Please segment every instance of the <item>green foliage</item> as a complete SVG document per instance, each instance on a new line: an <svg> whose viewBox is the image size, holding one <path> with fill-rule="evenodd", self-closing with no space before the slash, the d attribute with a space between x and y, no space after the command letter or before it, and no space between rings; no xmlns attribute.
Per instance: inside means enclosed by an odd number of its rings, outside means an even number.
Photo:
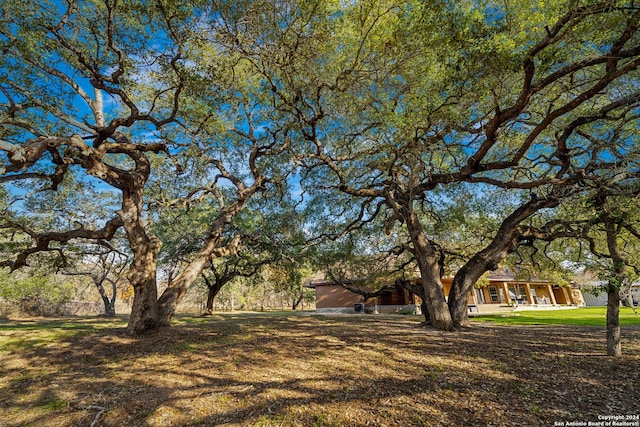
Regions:
<svg viewBox="0 0 640 427"><path fill-rule="evenodd" d="M17 272L10 275L0 271L0 296L8 307L13 305L25 314L36 315L59 315L64 314L63 304L71 300L77 287L74 283L59 277L40 271L26 271L24 272Z"/></svg>
<svg viewBox="0 0 640 427"><path fill-rule="evenodd" d="M600 280L607 284L607 288L623 289L627 286L629 286L638 280L639 274L632 269L624 268L621 263L617 265L604 265L597 269L594 269ZM621 275L620 271L625 271Z"/></svg>

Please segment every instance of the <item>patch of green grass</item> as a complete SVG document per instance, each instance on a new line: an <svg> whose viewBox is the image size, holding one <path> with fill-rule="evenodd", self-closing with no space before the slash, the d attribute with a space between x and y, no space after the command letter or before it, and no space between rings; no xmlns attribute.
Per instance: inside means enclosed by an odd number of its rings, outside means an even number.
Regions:
<svg viewBox="0 0 640 427"><path fill-rule="evenodd" d="M66 330L62 329L50 330L43 329L39 330L32 330L26 333L11 333L6 336L0 335L0 347L4 350L13 352L23 350L31 350L38 348L78 335L80 332L72 330Z"/></svg>
<svg viewBox="0 0 640 427"><path fill-rule="evenodd" d="M606 307L585 307L583 308L560 310L538 310L520 311L506 314L484 315L475 316L471 321L488 321L501 324L514 325L552 325L557 324L591 326L606 326ZM636 316L632 309L628 307L620 307L620 324L623 326L640 325L640 316Z"/></svg>
<svg viewBox="0 0 640 427"><path fill-rule="evenodd" d="M320 415L316 415L313 421L313 427L337 427L339 424L335 422L330 420L327 416L323 414L318 414Z"/></svg>
<svg viewBox="0 0 640 427"><path fill-rule="evenodd" d="M50 319L46 318L25 320L10 320L0 324L0 332L4 331L25 330L23 331L36 330L50 330L54 329L77 330L89 330L106 329L126 326L126 317L109 318L99 317L73 317L71 318L66 318Z"/></svg>
<svg viewBox="0 0 640 427"><path fill-rule="evenodd" d="M28 350L44 346L65 339L90 333L97 330L118 328L126 325L122 319L110 319L90 317L77 317L79 318L57 319L43 319L10 321L0 324L0 348L9 351Z"/></svg>
<svg viewBox="0 0 640 427"><path fill-rule="evenodd" d="M59 399L54 399L52 400L48 400L40 403L38 406L48 411L55 411L63 409L67 407L68 405L66 401Z"/></svg>

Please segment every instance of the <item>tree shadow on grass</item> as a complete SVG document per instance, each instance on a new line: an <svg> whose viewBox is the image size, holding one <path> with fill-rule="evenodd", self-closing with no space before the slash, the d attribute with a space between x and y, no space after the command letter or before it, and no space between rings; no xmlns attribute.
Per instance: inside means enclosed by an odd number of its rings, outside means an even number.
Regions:
<svg viewBox="0 0 640 427"><path fill-rule="evenodd" d="M171 425L442 425L553 425L553 421L594 420L601 414L633 414L638 393L640 330L625 331L625 349L628 356L618 359L603 357L605 332L598 328L570 327L519 327L484 325L450 333L420 328L412 321L369 317L358 318L276 317L262 316L215 317L195 324L187 323L134 339L119 331L100 329L87 333L65 336L36 348L17 349L7 354L2 367L3 382L0 391L0 425L88 425L98 417L98 425L158 426Z"/></svg>

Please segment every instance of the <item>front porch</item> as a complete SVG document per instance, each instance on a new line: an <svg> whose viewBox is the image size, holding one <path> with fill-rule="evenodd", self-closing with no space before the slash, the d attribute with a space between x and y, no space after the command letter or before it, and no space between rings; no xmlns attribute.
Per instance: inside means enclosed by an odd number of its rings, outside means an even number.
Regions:
<svg viewBox="0 0 640 427"><path fill-rule="evenodd" d="M541 309L567 305L574 306L580 306L584 305L584 301L579 290L568 286L562 286L554 285L548 282L541 282L491 281L488 285L474 289L470 296L469 300L470 305L483 306L502 305L515 308L525 306L523 307Z"/></svg>
<svg viewBox="0 0 640 427"><path fill-rule="evenodd" d="M538 310L542 311L551 310L564 310L577 309L577 306L569 305L552 305L548 304L544 305L526 305L512 306L497 304L482 304L475 306L470 306L470 310L468 312L468 316L471 317L486 315L505 315L503 316L516 315L520 311Z"/></svg>

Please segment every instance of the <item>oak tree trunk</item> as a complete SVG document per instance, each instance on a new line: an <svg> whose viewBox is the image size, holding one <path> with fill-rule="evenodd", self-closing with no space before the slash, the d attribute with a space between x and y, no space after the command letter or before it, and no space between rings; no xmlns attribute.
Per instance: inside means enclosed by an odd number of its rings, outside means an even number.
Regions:
<svg viewBox="0 0 640 427"><path fill-rule="evenodd" d="M108 297L104 296L102 296L102 298L104 306L104 316L107 317L115 317L116 314L115 309L115 301L111 301Z"/></svg>
<svg viewBox="0 0 640 427"><path fill-rule="evenodd" d="M212 283L207 280L207 284L208 290L207 297L205 314L210 316L213 312L214 302L215 298L223 286L227 282L220 281L216 281Z"/></svg>
<svg viewBox="0 0 640 427"><path fill-rule="evenodd" d="M214 302L217 292L214 292L213 289L209 289L208 291L206 303L205 314L210 316L213 312Z"/></svg>
<svg viewBox="0 0 640 427"><path fill-rule="evenodd" d="M222 239L220 235L212 234L205 242L202 248L191 263L177 276L165 290L158 301L158 308L159 324L162 326L169 326L178 304L189 287L202 272L210 261L211 255Z"/></svg>
<svg viewBox="0 0 640 427"><path fill-rule="evenodd" d="M453 322L456 327L464 327L469 325L468 310L468 303L467 296L470 289L473 289L473 287L480 276L476 277L468 274L460 275L456 274L454 278L448 299L448 304L451 317Z"/></svg>
<svg viewBox="0 0 640 427"><path fill-rule="evenodd" d="M430 323L430 316L428 307L424 299L422 299L421 304L421 310L423 315L425 319L425 323Z"/></svg>
<svg viewBox="0 0 640 427"><path fill-rule="evenodd" d="M450 312L454 326L459 327L468 325L468 296L477 282L484 273L496 269L500 263L511 253L516 250L522 239L531 238L532 229L521 228L520 223L541 209L557 206L560 198L548 196L542 199L533 194L530 200L516 209L506 218L502 222L498 231L489 245L470 259L456 274L453 280L448 302Z"/></svg>
<svg viewBox="0 0 640 427"><path fill-rule="evenodd" d="M621 334L619 320L620 292L620 288L614 285L609 285L608 290L608 296L606 320L607 326L607 355L612 356L622 356L621 343Z"/></svg>
<svg viewBox="0 0 640 427"><path fill-rule="evenodd" d="M107 294L102 283L98 280L93 279L96 286L103 302L104 306L104 317L115 317L116 313L115 314L115 310L116 292L117 292L115 284L112 287L112 298L110 299Z"/></svg>
<svg viewBox="0 0 640 427"><path fill-rule="evenodd" d="M134 251L134 258L127 277L134 288L134 298L128 325L127 332L134 335L144 333L157 328L159 325L159 320L156 279L156 261L157 251L152 247L145 251ZM135 252L147 252L142 255L135 256Z"/></svg>
<svg viewBox="0 0 640 427"><path fill-rule="evenodd" d="M456 274L453 280L448 299L448 304L453 323L455 327L463 327L469 325L468 312L468 299L469 293L473 291L474 287L477 282L485 272L497 268L497 264L508 255L506 250L493 251L492 248L488 248L469 260Z"/></svg>
<svg viewBox="0 0 640 427"><path fill-rule="evenodd" d="M292 305L292 310L295 311L302 301L303 299L304 294L303 291L301 291L298 297L293 300Z"/></svg>
<svg viewBox="0 0 640 427"><path fill-rule="evenodd" d="M136 335L150 331L159 327L159 322L156 275L157 257L162 245L160 240L156 237L147 233L143 219L143 203L142 190L145 184L135 181L137 185L132 184L128 190L123 192L122 210L118 212L122 219L133 256L132 262L128 272L127 277L134 289L134 297L127 330L129 334Z"/></svg>
<svg viewBox="0 0 640 427"><path fill-rule="evenodd" d="M235 238L230 247L222 248L220 246L224 240L223 233L225 228L244 207L248 201L261 187L264 181L264 177L257 177L252 187L241 186L240 194L237 200L222 211L212 224L207 238L195 257L189 264L164 291L158 302L159 324L163 326L169 326L178 304L189 287L202 272L211 261L212 258L235 252L239 243L239 237Z"/></svg>
<svg viewBox="0 0 640 427"><path fill-rule="evenodd" d="M609 278L608 289L608 296L606 320L607 324L607 355L612 356L622 356L620 337L619 312L621 287L625 280L626 265L624 257L618 244L618 235L619 229L612 215L603 207L607 197L600 194L596 200L597 207L602 208L603 213L601 217L605 226L607 247L612 261L611 277Z"/></svg>
<svg viewBox="0 0 640 427"><path fill-rule="evenodd" d="M406 223L414 248L414 253L421 275L421 281L424 292L424 302L427 308L429 317L429 321L432 326L438 329L445 330L453 330L453 324L445 297L444 290L441 280L442 268L442 255L440 250L426 238L424 231L415 213L412 210L406 209L407 215L404 216Z"/></svg>

